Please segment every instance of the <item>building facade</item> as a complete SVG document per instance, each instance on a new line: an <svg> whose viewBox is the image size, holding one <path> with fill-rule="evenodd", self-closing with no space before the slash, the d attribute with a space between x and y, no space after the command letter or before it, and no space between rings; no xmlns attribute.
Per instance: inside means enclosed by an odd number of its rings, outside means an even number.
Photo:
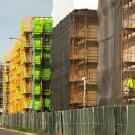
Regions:
<svg viewBox="0 0 135 135"><path fill-rule="evenodd" d="M55 27L53 33L52 56L52 84L51 82L52 90L52 109L55 110L62 110L74 108L80 108L84 107L97 106L98 104L98 78L97 74L98 52L98 21L97 12L94 10L87 10L84 9L80 10L75 10L68 15ZM86 86L84 86L84 81L81 79L86 78Z"/></svg>
<svg viewBox="0 0 135 135"><path fill-rule="evenodd" d="M51 92L50 88L51 70L50 65L51 67L51 57L50 53L51 49L51 45L52 41L51 42L52 24L52 18L46 17L48 18L42 17L24 17L22 21L21 27L21 31L20 35L16 40L15 46L12 50L10 54L9 65L10 66L9 73L9 100L7 104L8 106L8 113L11 114L15 113L24 112L34 111L39 112L47 110L47 111L50 110L51 106L51 101L50 96ZM4 95L6 100L7 99L5 95Z"/></svg>

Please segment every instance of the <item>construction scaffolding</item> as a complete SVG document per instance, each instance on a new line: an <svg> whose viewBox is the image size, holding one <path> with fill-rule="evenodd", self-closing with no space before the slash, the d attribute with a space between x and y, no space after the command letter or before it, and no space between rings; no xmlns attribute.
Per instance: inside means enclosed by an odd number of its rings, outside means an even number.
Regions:
<svg viewBox="0 0 135 135"><path fill-rule="evenodd" d="M123 0L122 3L122 8L123 6L122 13L123 30L122 41L122 59L123 63L122 68L122 81L123 79L122 86L122 91L123 103L126 104L130 104L135 103L135 95L133 92L132 94L132 98L131 95L129 93L129 89L127 84L130 77L135 78L135 1L133 0Z"/></svg>
<svg viewBox="0 0 135 135"><path fill-rule="evenodd" d="M73 31L71 37L71 46L70 44L71 52L70 56L71 60L70 63L71 67L70 72L70 90L71 98L70 103L73 108L77 108L81 107L81 109L84 105L83 101L84 95L84 84L82 80L82 78L86 78L87 84L86 92L85 105L87 107L93 106L97 106L98 90L98 80L97 73L98 53L98 26L98 20L96 11L73 11L75 12L71 14L72 28Z"/></svg>
<svg viewBox="0 0 135 135"><path fill-rule="evenodd" d="M52 94L53 110L60 110L74 108L80 108L85 107L96 106L98 105L98 79L97 74L98 52L98 47L99 49L97 35L98 37L98 21L97 12L93 10L87 10L83 9L85 10L75 10L71 13L58 24L54 29L53 37L52 58L52 71L53 69L52 78ZM84 85L83 78L86 78L87 83L86 84L86 93L84 93ZM84 102L85 102L85 106L84 107Z"/></svg>
<svg viewBox="0 0 135 135"><path fill-rule="evenodd" d="M33 53L32 36L32 21L33 17L23 17L22 24L22 25L24 28L21 32L21 39L20 37L21 41L20 40L21 44L20 50L21 54L20 59L21 57L20 69L22 74L21 75L21 89L20 87L22 94L21 98L20 100L23 105L23 109L25 112L33 110L32 109L32 83L33 83L32 79L33 75L32 77L33 64L32 66L33 60Z"/></svg>
<svg viewBox="0 0 135 135"><path fill-rule="evenodd" d="M111 1L105 0L99 0L98 16L99 16L99 49L100 54L99 55L99 62L98 66L99 76L99 81L100 101L100 105L128 104L132 104L135 103L135 91L134 93L135 85L135 42L134 44L135 38L135 0L120 0L116 1L110 0Z"/></svg>
<svg viewBox="0 0 135 135"><path fill-rule="evenodd" d="M38 17L40 18L34 18L34 29L33 33L34 39L34 76L34 110L37 111L49 111L51 108L51 101L50 94L51 92L50 88L51 72L51 55L50 55L52 40L51 42L52 24L52 18L43 18Z"/></svg>
<svg viewBox="0 0 135 135"><path fill-rule="evenodd" d="M3 63L0 63L0 116L2 114L3 110L3 69L4 71Z"/></svg>
<svg viewBox="0 0 135 135"><path fill-rule="evenodd" d="M21 33L19 37L16 42L15 46L11 52L10 55L10 59L9 63L10 63L9 85L9 98L9 113L12 114L22 112L28 112L33 110L37 112L41 111L50 110L51 106L51 101L50 96L51 92L50 88L51 70L50 65L51 67L51 62L50 58L51 58L50 52L51 48L51 44L52 22L52 18L36 17L23 17L21 28Z"/></svg>
<svg viewBox="0 0 135 135"><path fill-rule="evenodd" d="M4 66L4 70L3 77L4 75L3 80L3 108L4 114L8 114L9 112L9 72L10 68L9 63L9 56L7 55L5 55Z"/></svg>
<svg viewBox="0 0 135 135"><path fill-rule="evenodd" d="M10 98L9 107L9 113L25 112L30 110L31 104L31 99L32 81L32 50L30 44L30 39L31 33L25 31L25 33L21 34L19 38L17 39L16 44L12 51L11 50L10 59L10 74L9 81L10 79L9 88L10 86L9 95L10 95L9 100Z"/></svg>

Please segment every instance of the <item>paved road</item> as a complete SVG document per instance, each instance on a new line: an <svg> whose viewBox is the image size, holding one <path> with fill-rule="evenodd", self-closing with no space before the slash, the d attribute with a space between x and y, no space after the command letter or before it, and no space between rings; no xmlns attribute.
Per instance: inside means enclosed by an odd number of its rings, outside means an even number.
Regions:
<svg viewBox="0 0 135 135"><path fill-rule="evenodd" d="M21 133L12 132L14 131L9 131L2 129L0 129L0 135L25 135Z"/></svg>

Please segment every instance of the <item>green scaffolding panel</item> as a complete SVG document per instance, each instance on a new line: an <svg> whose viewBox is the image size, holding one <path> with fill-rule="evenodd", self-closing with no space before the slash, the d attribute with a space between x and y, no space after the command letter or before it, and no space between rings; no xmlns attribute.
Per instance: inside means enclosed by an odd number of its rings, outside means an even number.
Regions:
<svg viewBox="0 0 135 135"><path fill-rule="evenodd" d="M50 60L48 61L51 61L51 54L44 54L43 57Z"/></svg>
<svg viewBox="0 0 135 135"><path fill-rule="evenodd" d="M42 42L41 44L41 39L37 38L35 40L34 38L35 51L41 51L41 46Z"/></svg>
<svg viewBox="0 0 135 135"><path fill-rule="evenodd" d="M51 69L44 69L42 73L42 80L45 81L51 80L51 76L52 74Z"/></svg>
<svg viewBox="0 0 135 135"><path fill-rule="evenodd" d="M51 90L46 90L44 93L45 96L50 96L51 94Z"/></svg>
<svg viewBox="0 0 135 135"><path fill-rule="evenodd" d="M45 33L48 33L52 32L53 24L52 18L45 18L45 24L44 25L45 29Z"/></svg>
<svg viewBox="0 0 135 135"><path fill-rule="evenodd" d="M41 102L40 99L35 99L34 102L34 109L35 111L39 111L40 109Z"/></svg>
<svg viewBox="0 0 135 135"><path fill-rule="evenodd" d="M34 91L34 96L35 100L34 103L34 107L35 111L39 111L41 107L41 89L42 91L41 81L47 81L51 79L51 69L48 68L43 70L42 67L44 67L43 63L41 62L44 60L49 60L49 64L51 60L51 42L52 42L49 36L48 35L49 34L52 32L52 18L34 18L33 28L34 36L34 46L35 54L34 59L35 63L34 68L35 66L34 77L34 84L35 82ZM50 98L51 92L49 91L45 93L43 93L43 106L49 108L50 110L51 104L51 100ZM43 44L44 42L45 44L45 45ZM47 36L46 35L47 32ZM42 74L41 72L42 70Z"/></svg>
<svg viewBox="0 0 135 135"><path fill-rule="evenodd" d="M40 69L39 68L35 68L34 75L34 80L39 80L40 78Z"/></svg>
<svg viewBox="0 0 135 135"><path fill-rule="evenodd" d="M44 22L44 18L34 18L34 34L41 34L43 31Z"/></svg>
<svg viewBox="0 0 135 135"><path fill-rule="evenodd" d="M34 91L34 95L40 95L41 88L40 83L35 83Z"/></svg>
<svg viewBox="0 0 135 135"><path fill-rule="evenodd" d="M51 99L47 99L47 97L45 100L45 104L44 102L45 107L51 109Z"/></svg>
<svg viewBox="0 0 135 135"><path fill-rule="evenodd" d="M35 56L35 65L40 65L41 63L41 54L40 53L36 53Z"/></svg>
<svg viewBox="0 0 135 135"><path fill-rule="evenodd" d="M44 53L50 54L51 52L51 46L49 45L45 45L44 48Z"/></svg>
<svg viewBox="0 0 135 135"><path fill-rule="evenodd" d="M46 45L45 47L44 45L44 52L43 57L49 59L51 58L51 46L50 45Z"/></svg>
<svg viewBox="0 0 135 135"><path fill-rule="evenodd" d="M47 63L48 60L48 64L51 65L51 54L43 54L43 57Z"/></svg>

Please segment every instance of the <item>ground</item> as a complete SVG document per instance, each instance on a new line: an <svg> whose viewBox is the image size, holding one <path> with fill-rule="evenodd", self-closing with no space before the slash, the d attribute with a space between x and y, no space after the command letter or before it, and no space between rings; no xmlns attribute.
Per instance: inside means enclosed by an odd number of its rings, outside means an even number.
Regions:
<svg viewBox="0 0 135 135"><path fill-rule="evenodd" d="M3 129L0 129L0 135L26 135L22 133L18 133L16 132Z"/></svg>

